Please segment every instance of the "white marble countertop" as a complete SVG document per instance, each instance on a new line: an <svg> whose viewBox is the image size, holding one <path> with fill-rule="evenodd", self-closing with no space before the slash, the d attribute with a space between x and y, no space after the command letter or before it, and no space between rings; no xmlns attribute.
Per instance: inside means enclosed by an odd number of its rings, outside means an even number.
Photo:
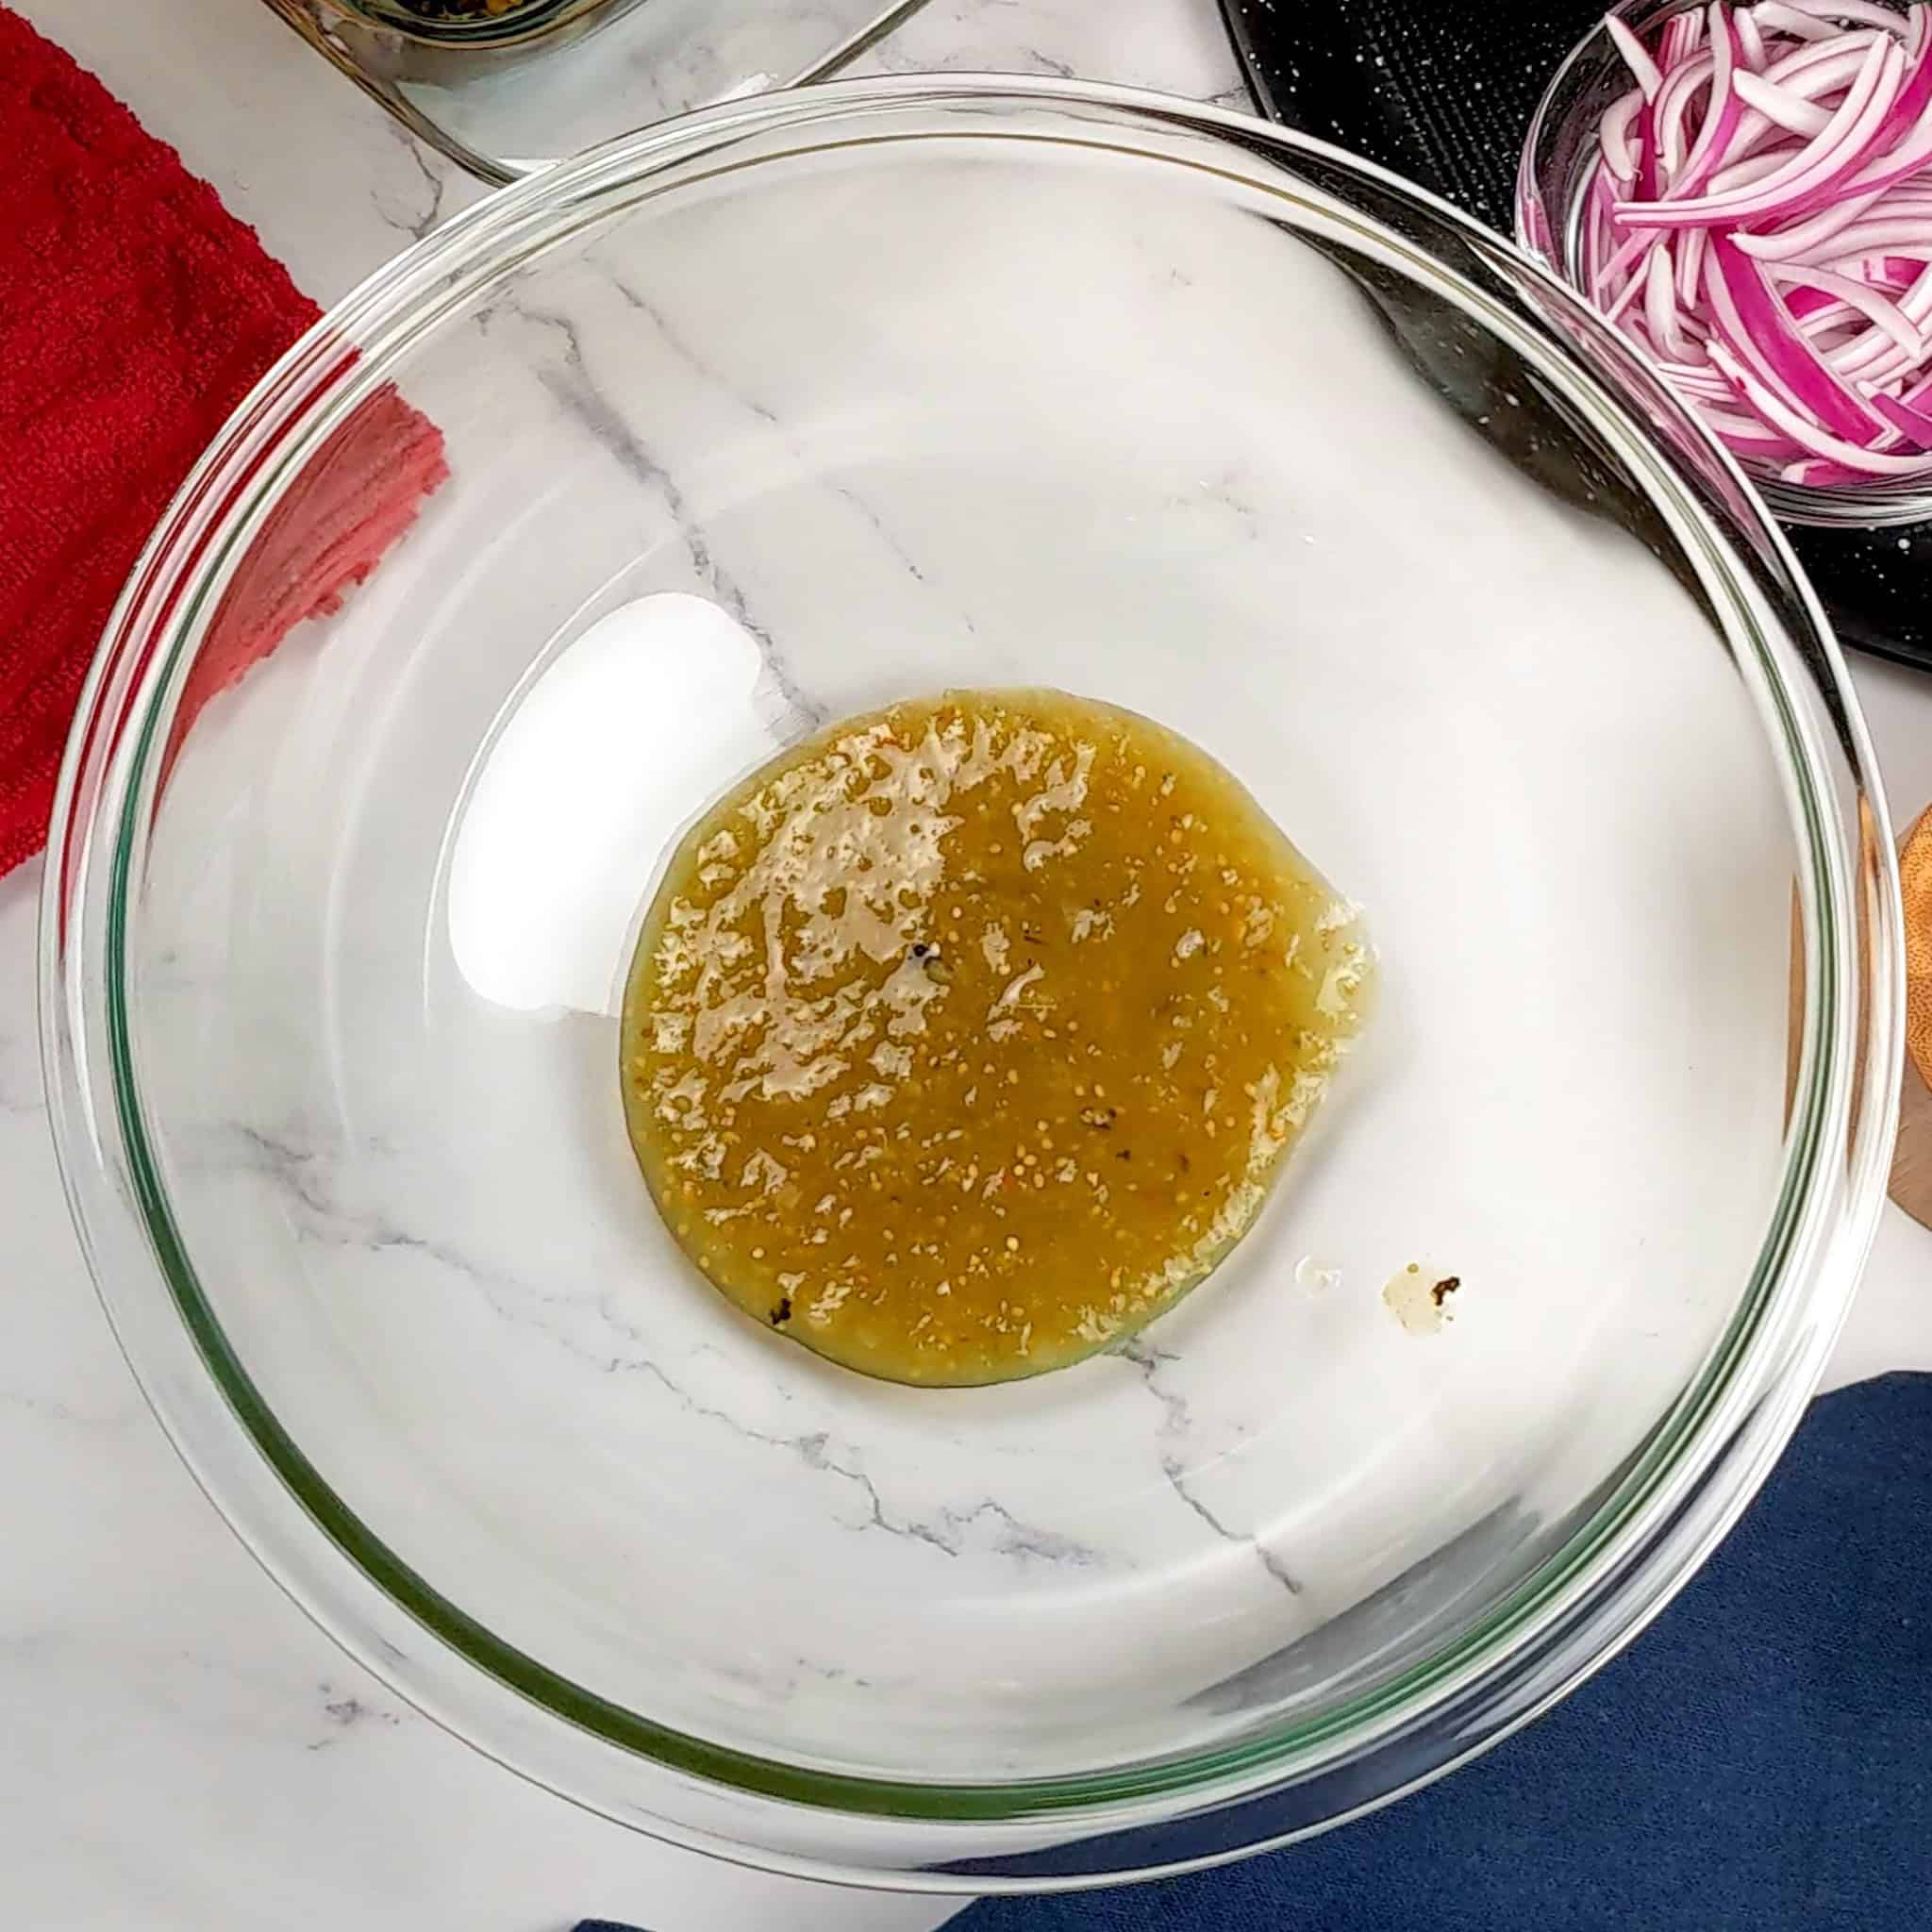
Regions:
<svg viewBox="0 0 1932 1932"><path fill-rule="evenodd" d="M33 1023L37 863L0 882L0 1456L15 1475L7 1564L0 1571L0 1706L9 1713L9 1747L0 1757L0 1893L17 1923L76 1932L217 1932L263 1925L352 1925L365 1932L560 1932L584 1914L612 1915L663 1932L708 1928L917 1928L940 1924L948 1905L847 1893L745 1874L658 1845L575 1809L490 1763L399 1704L316 1631L245 1556L167 1447L108 1338L66 1215L46 1127ZM255 0L11 0L103 78L252 225L309 293L325 304L476 192L327 70ZM1212 0L933 0L929 11L874 58L891 68L973 67L1076 74L1241 102L1244 94ZM1890 1210L1833 1378L1847 1380L1890 1366L1932 1367L1932 1239ZM1861 661L1857 675L1901 821L1932 798L1932 679Z"/></svg>

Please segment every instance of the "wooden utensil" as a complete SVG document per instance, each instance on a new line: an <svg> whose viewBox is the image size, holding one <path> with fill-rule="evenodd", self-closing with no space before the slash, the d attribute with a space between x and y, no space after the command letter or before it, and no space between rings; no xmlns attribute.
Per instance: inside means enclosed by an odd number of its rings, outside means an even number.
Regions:
<svg viewBox="0 0 1932 1932"><path fill-rule="evenodd" d="M1908 834L1901 854L1907 990L1907 1055L1899 1136L1890 1182L1891 1196L1908 1214L1932 1228L1932 809L1927 809Z"/></svg>

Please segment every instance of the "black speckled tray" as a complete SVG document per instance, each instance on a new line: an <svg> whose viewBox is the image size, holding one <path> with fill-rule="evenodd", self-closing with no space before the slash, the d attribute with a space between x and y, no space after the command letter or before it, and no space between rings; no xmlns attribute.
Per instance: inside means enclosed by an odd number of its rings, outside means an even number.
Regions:
<svg viewBox="0 0 1932 1932"><path fill-rule="evenodd" d="M1450 198L1507 233L1509 228L1513 178L1524 132L1552 72L1602 12L1603 0L1352 0L1319 8L1309 0L1221 0L1261 111L1291 125L1354 150ZM1932 523L1866 531L1790 528L1794 545L1845 641L1903 661L1932 669Z"/></svg>

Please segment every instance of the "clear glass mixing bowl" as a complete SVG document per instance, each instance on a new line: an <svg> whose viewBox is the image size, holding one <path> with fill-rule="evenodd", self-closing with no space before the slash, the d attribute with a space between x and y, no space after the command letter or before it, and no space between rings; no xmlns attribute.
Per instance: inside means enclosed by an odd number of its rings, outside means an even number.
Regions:
<svg viewBox="0 0 1932 1932"><path fill-rule="evenodd" d="M817 89L715 109L583 157L477 207L377 275L283 360L192 476L118 607L74 736L46 880L44 1022L60 1152L103 1299L159 1415L222 1510L297 1599L397 1691L508 1764L620 1821L776 1868L958 1891L1101 1880L1235 1855L1378 1804L1507 1732L1628 1640L1723 1534L1788 1436L1845 1307L1880 1199L1899 1076L1899 918L1882 799L1836 648L1759 500L1610 334L1507 244L1374 169L1246 118L1095 87L958 78ZM919 1392L858 1379L745 1320L687 1271L640 1185L621 1124L613 1013L634 924L676 831L740 774L824 718L953 685L1054 684L1148 712L1224 761L1367 915L1383 955L1376 1023L1252 1239L1141 1343L1017 1387ZM237 611L260 608L350 435L375 436L397 391L442 429L451 475L368 582L225 690ZM1449 1326L1409 1333L1382 1293L1409 1265L1461 1277Z"/></svg>

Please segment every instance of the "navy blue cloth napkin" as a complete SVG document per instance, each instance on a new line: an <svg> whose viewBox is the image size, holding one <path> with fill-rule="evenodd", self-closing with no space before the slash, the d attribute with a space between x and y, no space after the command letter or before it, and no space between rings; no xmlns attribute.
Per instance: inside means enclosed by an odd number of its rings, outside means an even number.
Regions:
<svg viewBox="0 0 1932 1932"><path fill-rule="evenodd" d="M1932 1924L1932 1375L1892 1374L1819 1400L1752 1509L1707 1566L1636 1645L1544 1718L1477 1762L1390 1808L1307 1842L1232 1867L1144 1887L1048 1898L989 1900L966 1909L948 1932L1922 1932ZM577 1932L627 1932L594 1921ZM745 1932L787 1932L774 1919Z"/></svg>

